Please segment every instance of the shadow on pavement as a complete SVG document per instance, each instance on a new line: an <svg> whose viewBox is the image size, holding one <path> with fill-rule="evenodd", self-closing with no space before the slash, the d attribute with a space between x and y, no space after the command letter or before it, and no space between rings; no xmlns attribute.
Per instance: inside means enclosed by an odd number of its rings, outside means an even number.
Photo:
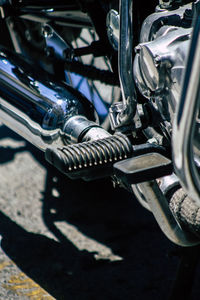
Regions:
<svg viewBox="0 0 200 300"><path fill-rule="evenodd" d="M47 168L46 184L43 199L43 219L45 224L59 241L55 241L45 236L28 232L2 213L0 213L0 234L2 238L1 245L6 254L16 263L18 267L48 292L57 299L79 300L98 300L103 299L107 300L128 299L167 299L176 275L178 259L173 253L181 252L181 249L173 245L161 232L151 214L139 205L132 195L121 189L113 189L111 183L105 179L93 182L71 181L46 164L39 152L28 143L25 151L30 151L35 158ZM121 257L121 261L112 261L105 259L95 260L95 253L84 250L79 250L76 245L59 230L55 223L61 221L72 225L84 235L111 249L112 253ZM4 159L6 161L12 158L16 152L10 149ZM8 134L15 138L15 133L5 132ZM16 150L24 152L23 148Z"/></svg>

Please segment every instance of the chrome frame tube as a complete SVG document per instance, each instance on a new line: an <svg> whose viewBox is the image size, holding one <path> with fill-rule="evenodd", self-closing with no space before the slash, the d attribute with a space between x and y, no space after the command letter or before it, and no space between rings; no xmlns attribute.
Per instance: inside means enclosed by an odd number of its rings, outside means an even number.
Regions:
<svg viewBox="0 0 200 300"><path fill-rule="evenodd" d="M133 34L133 22L132 18L133 10L132 0L120 0L120 28L119 51L119 71L120 81L123 99L124 101L128 99L129 96L134 98L135 92L135 91L133 87L134 85L133 70L132 72L133 60L132 58L133 54L133 38L132 40ZM124 104L126 105L126 101Z"/></svg>
<svg viewBox="0 0 200 300"><path fill-rule="evenodd" d="M159 226L168 239L180 246L185 247L197 245L200 243L199 239L193 235L185 231L180 227L172 214L167 200L160 189L156 181L148 181L150 182L145 182L138 184L139 187L142 191L145 198L146 202L154 216Z"/></svg>
<svg viewBox="0 0 200 300"><path fill-rule="evenodd" d="M121 89L122 93L123 107L123 111L120 117L120 123L125 123L131 118L135 116L136 110L136 97L134 81L133 72L133 30L133 0L120 0L119 6L120 22L120 33L118 54L119 70L119 76Z"/></svg>
<svg viewBox="0 0 200 300"><path fill-rule="evenodd" d="M185 75L183 83L181 99L180 100L179 105L177 105L173 127L173 135L172 140L173 152L173 156L175 171L187 193L200 206L200 177L198 173L194 158L193 146L194 130L195 128L197 111L199 107L200 95L200 25L200 14L196 18L193 31L189 53Z"/></svg>

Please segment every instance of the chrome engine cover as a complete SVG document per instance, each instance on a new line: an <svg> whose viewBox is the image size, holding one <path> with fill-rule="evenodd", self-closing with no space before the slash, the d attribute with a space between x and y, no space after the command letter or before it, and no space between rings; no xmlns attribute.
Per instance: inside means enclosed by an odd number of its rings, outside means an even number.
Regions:
<svg viewBox="0 0 200 300"><path fill-rule="evenodd" d="M153 104L161 113L163 120L172 121L174 116L175 108L179 100L181 91L181 86L186 64L192 30L191 24L192 16L191 17L192 12L191 5L186 5L178 9L171 11L158 11L150 16L144 21L141 32L140 41L141 42L136 48L136 52L133 69L135 82L141 94L150 100Z"/></svg>

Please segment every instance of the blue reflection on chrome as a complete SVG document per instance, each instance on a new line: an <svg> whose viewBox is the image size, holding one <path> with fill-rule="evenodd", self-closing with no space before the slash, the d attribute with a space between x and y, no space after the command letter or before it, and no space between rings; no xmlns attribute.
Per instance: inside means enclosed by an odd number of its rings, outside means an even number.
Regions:
<svg viewBox="0 0 200 300"><path fill-rule="evenodd" d="M93 103L98 114L101 123L105 119L108 114L109 105L105 102L104 101L98 93L98 91L96 91L91 87L90 86L86 78L83 77L74 73L70 73L70 78L67 72L66 73L66 79L67 83L72 84L73 87L79 90L87 99Z"/></svg>

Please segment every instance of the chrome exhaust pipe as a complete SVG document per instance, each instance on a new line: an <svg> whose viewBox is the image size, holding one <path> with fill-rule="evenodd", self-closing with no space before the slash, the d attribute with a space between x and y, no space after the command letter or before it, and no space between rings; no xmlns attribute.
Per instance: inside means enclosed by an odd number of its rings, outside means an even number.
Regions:
<svg viewBox="0 0 200 300"><path fill-rule="evenodd" d="M57 82L54 77L48 74L38 67L36 68L30 64L21 56L4 49L0 49L0 119L4 124L43 151L45 151L48 147L53 146L59 147L69 143L78 142L79 137L88 131L89 129L99 127L98 131L104 138L107 134L95 121L95 111L92 104L80 93L68 85L62 82ZM96 132L92 134L96 135Z"/></svg>

